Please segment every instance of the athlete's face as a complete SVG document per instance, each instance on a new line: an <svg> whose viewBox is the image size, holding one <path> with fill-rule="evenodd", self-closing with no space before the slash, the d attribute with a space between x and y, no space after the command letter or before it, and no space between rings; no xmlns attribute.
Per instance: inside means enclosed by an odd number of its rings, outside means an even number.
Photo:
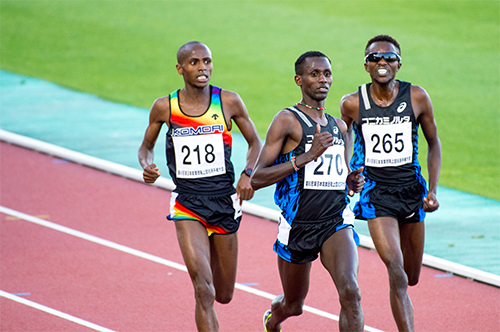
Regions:
<svg viewBox="0 0 500 332"><path fill-rule="evenodd" d="M376 62L366 61L364 65L366 70L370 75L373 80L383 84L395 79L396 74L399 70L401 66L401 61L389 61L381 57L379 61ZM393 52L399 54L398 50L392 43L386 42L375 42L369 46L365 53L365 55L372 53L380 53Z"/></svg>
<svg viewBox="0 0 500 332"><path fill-rule="evenodd" d="M304 60L303 70L301 75L296 75L295 78L296 84L301 87L302 93L305 96L309 97L314 100L319 101L326 99L333 79L332 76L331 65L327 58L323 57L309 57Z"/></svg>
<svg viewBox="0 0 500 332"><path fill-rule="evenodd" d="M209 49L204 44L195 44L188 49L183 55L176 67L179 74L183 76L185 83L200 88L207 86L210 79L213 68L211 53Z"/></svg>

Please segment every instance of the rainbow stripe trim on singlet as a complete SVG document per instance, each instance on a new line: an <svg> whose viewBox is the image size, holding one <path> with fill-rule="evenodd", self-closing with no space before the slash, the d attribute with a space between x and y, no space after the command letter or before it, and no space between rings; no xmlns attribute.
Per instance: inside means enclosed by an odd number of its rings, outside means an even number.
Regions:
<svg viewBox="0 0 500 332"><path fill-rule="evenodd" d="M180 110L178 99L178 95L179 89L171 94L171 108L170 123L173 128L191 128L196 129L201 126L223 125L224 130L222 135L224 144L230 147L232 146L232 136L225 122L224 115L222 111L221 99L220 95L221 89L215 86L211 86L212 90L211 99L211 103L206 112L201 115L196 117L191 116L187 116Z"/></svg>

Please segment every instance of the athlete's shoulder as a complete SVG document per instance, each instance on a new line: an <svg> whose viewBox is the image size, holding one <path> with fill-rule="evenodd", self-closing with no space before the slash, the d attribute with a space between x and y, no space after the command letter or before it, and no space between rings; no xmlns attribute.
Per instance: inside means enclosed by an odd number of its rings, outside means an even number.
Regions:
<svg viewBox="0 0 500 332"><path fill-rule="evenodd" d="M213 88L218 88L220 91L221 101L224 103L235 103L242 102L242 100L239 94L233 91L223 89L221 88L215 87Z"/></svg>
<svg viewBox="0 0 500 332"><path fill-rule="evenodd" d="M165 96L158 98L154 101L153 105L152 110L155 110L159 112L164 112L164 111L168 112L170 109L170 96Z"/></svg>
<svg viewBox="0 0 500 332"><path fill-rule="evenodd" d="M293 113L293 111L288 108L285 108L276 113L274 117L273 122L283 123L280 121L284 121L283 124L289 124L294 121L298 121Z"/></svg>
<svg viewBox="0 0 500 332"><path fill-rule="evenodd" d="M359 109L359 92L357 91L352 93L344 95L341 99L340 103L340 107L341 113L343 119L347 118L351 118L352 120L356 120Z"/></svg>
<svg viewBox="0 0 500 332"><path fill-rule="evenodd" d="M239 94L233 91L222 89L220 89L220 93L221 103L225 113L231 118L234 116L243 115L247 115L246 107L242 99Z"/></svg>
<svg viewBox="0 0 500 332"><path fill-rule="evenodd" d="M347 125L342 119L331 116L331 117L335 122L338 127L344 136L346 133L347 129Z"/></svg>
<svg viewBox="0 0 500 332"><path fill-rule="evenodd" d="M414 96L418 98L426 97L430 97L429 96L426 90L422 87L417 85L411 84L411 91L412 97Z"/></svg>

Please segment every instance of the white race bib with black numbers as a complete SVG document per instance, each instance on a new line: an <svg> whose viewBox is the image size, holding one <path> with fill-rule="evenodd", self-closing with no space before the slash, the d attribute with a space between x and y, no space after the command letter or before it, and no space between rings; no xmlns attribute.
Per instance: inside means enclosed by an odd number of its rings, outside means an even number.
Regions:
<svg viewBox="0 0 500 332"><path fill-rule="evenodd" d="M225 174L226 170L225 168L224 149L222 134L218 134L187 136L178 136L172 137L174 146L176 166L176 174L177 178L201 178Z"/></svg>
<svg viewBox="0 0 500 332"><path fill-rule="evenodd" d="M410 121L405 123L382 125L363 125L362 130L366 148L365 161L365 165L373 167L398 166L413 162L412 161L413 150L411 137L412 133L412 129Z"/></svg>
<svg viewBox="0 0 500 332"><path fill-rule="evenodd" d="M328 147L322 155L316 159L306 164L304 171L304 189L321 190L345 190L347 172L344 155L344 146L338 145L333 145L335 146ZM305 149L306 153L311 147L311 144L306 144Z"/></svg>

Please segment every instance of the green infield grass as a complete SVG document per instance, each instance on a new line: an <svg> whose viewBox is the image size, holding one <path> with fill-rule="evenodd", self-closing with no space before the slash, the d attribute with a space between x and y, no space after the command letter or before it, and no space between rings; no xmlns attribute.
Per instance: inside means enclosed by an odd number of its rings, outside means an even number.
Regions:
<svg viewBox="0 0 500 332"><path fill-rule="evenodd" d="M187 41L198 40L207 44L213 52L214 70L211 83L240 93L262 137L276 112L298 101L301 93L293 80L293 63L300 54L309 50L318 50L327 54L332 62L334 82L326 104L327 112L339 118L339 102L342 95L352 92L370 79L363 67L364 48L368 39L378 34L389 34L401 43L403 64L397 78L425 87L432 99L443 149L440 185L500 200L500 1L188 1L12 1L0 0L0 68L24 75L41 78L75 90L94 94L108 100L149 108L154 100L182 86L182 80L175 70L177 49ZM420 159L426 177L426 143L421 136Z"/></svg>

